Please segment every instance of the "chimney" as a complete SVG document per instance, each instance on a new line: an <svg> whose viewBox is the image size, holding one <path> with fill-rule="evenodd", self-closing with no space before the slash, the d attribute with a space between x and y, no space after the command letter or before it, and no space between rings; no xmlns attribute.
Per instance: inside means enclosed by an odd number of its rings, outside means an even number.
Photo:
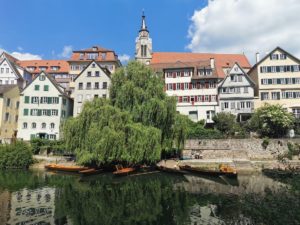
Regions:
<svg viewBox="0 0 300 225"><path fill-rule="evenodd" d="M211 69L214 69L215 67L215 59L214 58L210 58L210 65Z"/></svg>
<svg viewBox="0 0 300 225"><path fill-rule="evenodd" d="M256 54L256 63L258 63L260 59L260 55L258 51Z"/></svg>

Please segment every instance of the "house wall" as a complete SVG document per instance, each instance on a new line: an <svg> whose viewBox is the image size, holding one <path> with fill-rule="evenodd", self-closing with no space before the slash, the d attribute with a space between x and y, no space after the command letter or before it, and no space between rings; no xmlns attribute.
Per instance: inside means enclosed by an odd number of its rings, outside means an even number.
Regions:
<svg viewBox="0 0 300 225"><path fill-rule="evenodd" d="M66 96L61 94L49 79L41 80L39 79L41 75L40 75L21 93L20 102L20 109L18 127L18 133L17 137L24 140L29 140L34 137L38 137L38 134L42 133L47 135L46 138L53 139L59 139L61 135L61 125L64 120L69 116L71 104L70 99ZM51 114L43 115L31 115L31 109L46 110L51 110ZM55 97L59 98L58 103L53 103L53 98L52 103L41 103L41 97L54 98ZM39 101L38 103L32 103L32 97L38 97ZM49 91L45 91L43 87L48 84ZM29 98L29 103L25 103L26 97L27 95ZM39 85L39 90L35 90L35 85ZM42 123L46 123L46 128L42 128ZM54 128L49 127L51 123L54 123ZM57 110L57 115L53 114L53 110ZM31 125L36 122L36 129ZM24 123L27 123L27 128L24 128ZM28 111L28 115L24 114L27 109ZM65 105L63 99L65 99Z"/></svg>
<svg viewBox="0 0 300 225"><path fill-rule="evenodd" d="M0 85L3 84L17 84L17 80L18 78L17 76L12 69L9 64L6 58L5 58L0 65Z"/></svg>
<svg viewBox="0 0 300 225"><path fill-rule="evenodd" d="M83 108L83 105L85 101L89 101L98 96L100 98L108 98L109 96L109 87L111 83L111 79L110 78L97 64L98 63L92 63L82 74L81 73L75 81L75 86L73 94L74 98L74 102L73 115L75 117L80 114ZM87 90L87 82L91 83L91 88ZM104 89L103 84L106 81L107 85L106 89ZM82 89L79 89L79 83L82 83L83 87ZM95 85L98 81L99 85L98 90ZM99 76L95 76L96 71L100 72L99 73ZM91 76L88 76L88 72L91 72ZM95 67L93 67L93 64L95 64Z"/></svg>
<svg viewBox="0 0 300 225"><path fill-rule="evenodd" d="M15 137L17 129L18 123L19 108L20 94L19 88L16 85L16 87L3 94L0 105L2 110L1 111L1 115L0 138L2 143L10 143L13 137ZM6 114L8 114L8 120L6 120ZM10 102L7 106L8 103L8 98Z"/></svg>

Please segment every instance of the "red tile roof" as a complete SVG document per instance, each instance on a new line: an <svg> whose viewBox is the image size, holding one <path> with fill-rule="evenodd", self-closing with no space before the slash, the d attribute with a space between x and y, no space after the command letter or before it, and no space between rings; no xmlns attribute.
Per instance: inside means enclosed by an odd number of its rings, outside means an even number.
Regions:
<svg viewBox="0 0 300 225"><path fill-rule="evenodd" d="M218 77L223 78L225 77L225 72L224 74L223 68L225 68L232 67L236 61L242 68L246 68L250 70L251 66L246 56L242 54L229 54L207 53L188 53L166 52L155 52L152 54L151 67L155 67L162 63L174 63L178 61L183 62L181 63L188 62L199 62L201 61L206 62L212 58L215 60L216 74L217 72Z"/></svg>
<svg viewBox="0 0 300 225"><path fill-rule="evenodd" d="M63 60L24 60L22 61L18 61L17 64L22 67L25 68L30 72L34 74L40 73L41 71L39 67L46 67L48 68L44 71L47 73L51 74L56 73L54 74L61 73L68 73L69 71L69 65L67 61ZM35 71L34 69L33 71L28 69L30 67L35 67ZM59 69L57 70L53 70L52 67L59 67Z"/></svg>

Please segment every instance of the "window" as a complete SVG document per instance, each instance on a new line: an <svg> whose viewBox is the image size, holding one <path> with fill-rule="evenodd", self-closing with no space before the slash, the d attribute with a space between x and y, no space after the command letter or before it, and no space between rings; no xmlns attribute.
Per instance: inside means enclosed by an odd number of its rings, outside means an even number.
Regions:
<svg viewBox="0 0 300 225"><path fill-rule="evenodd" d="M19 109L20 102L18 100L16 103L16 109Z"/></svg>
<svg viewBox="0 0 300 225"><path fill-rule="evenodd" d="M39 85L35 85L34 90L38 91L39 89Z"/></svg>
<svg viewBox="0 0 300 225"><path fill-rule="evenodd" d="M9 73L9 68L6 68L6 73Z"/></svg>
<svg viewBox="0 0 300 225"><path fill-rule="evenodd" d="M230 78L231 76L231 81L235 82L236 81L235 76L236 75L231 75Z"/></svg>
<svg viewBox="0 0 300 225"><path fill-rule="evenodd" d="M25 121L23 124L23 129L27 129L27 123Z"/></svg>
<svg viewBox="0 0 300 225"><path fill-rule="evenodd" d="M271 54L270 59L273 60L278 60L278 54Z"/></svg>
<svg viewBox="0 0 300 225"><path fill-rule="evenodd" d="M235 102L231 102L230 107L232 108L230 109L235 109Z"/></svg>
<svg viewBox="0 0 300 225"><path fill-rule="evenodd" d="M42 129L46 129L46 123L42 123L41 127Z"/></svg>
<svg viewBox="0 0 300 225"><path fill-rule="evenodd" d="M15 118L15 122L18 122L18 115L16 115Z"/></svg>
<svg viewBox="0 0 300 225"><path fill-rule="evenodd" d="M292 108L292 113L294 114L295 118L300 118L300 108Z"/></svg>
<svg viewBox="0 0 300 225"><path fill-rule="evenodd" d="M7 111L5 114L5 121L7 122L9 119L9 113Z"/></svg>
<svg viewBox="0 0 300 225"><path fill-rule="evenodd" d="M95 68L96 66L94 62L92 65L92 68Z"/></svg>
<svg viewBox="0 0 300 225"><path fill-rule="evenodd" d="M38 68L42 71L48 70L47 69L47 67L43 66L42 66Z"/></svg>
<svg viewBox="0 0 300 225"><path fill-rule="evenodd" d="M92 71L88 71L87 74L88 77L90 77L92 73L90 72Z"/></svg>
<svg viewBox="0 0 300 225"><path fill-rule="evenodd" d="M100 95L96 94L95 93L94 98L98 98L99 96Z"/></svg>
<svg viewBox="0 0 300 225"><path fill-rule="evenodd" d="M87 56L88 59L97 59L98 57L98 53L88 53Z"/></svg>
<svg viewBox="0 0 300 225"><path fill-rule="evenodd" d="M77 95L77 102L79 103L83 102L82 101L83 96L81 95Z"/></svg>
<svg viewBox="0 0 300 225"><path fill-rule="evenodd" d="M280 92L273 92L271 93L272 99L273 100L279 100L280 98Z"/></svg>
<svg viewBox="0 0 300 225"><path fill-rule="evenodd" d="M245 102L240 102L240 108L243 109L245 108Z"/></svg>
<svg viewBox="0 0 300 225"><path fill-rule="evenodd" d="M42 109L42 116L47 116L48 114L48 110L46 109Z"/></svg>
<svg viewBox="0 0 300 225"><path fill-rule="evenodd" d="M95 76L98 77L100 76L100 72L99 71L95 71Z"/></svg>
<svg viewBox="0 0 300 225"><path fill-rule="evenodd" d="M23 115L26 116L28 115L29 110L28 109L24 109L23 111Z"/></svg>
<svg viewBox="0 0 300 225"><path fill-rule="evenodd" d="M238 77L238 82L242 82L243 80L242 76L240 74Z"/></svg>
<svg viewBox="0 0 300 225"><path fill-rule="evenodd" d="M77 107L77 113L79 114L81 111L81 107Z"/></svg>
<svg viewBox="0 0 300 225"><path fill-rule="evenodd" d="M207 102L209 101L209 95L205 95L204 101Z"/></svg>
<svg viewBox="0 0 300 225"><path fill-rule="evenodd" d="M31 97L31 103L36 104L40 103L39 102L39 97Z"/></svg>
<svg viewBox="0 0 300 225"><path fill-rule="evenodd" d="M184 83L184 87L185 91L187 89L189 89L189 83Z"/></svg>
<svg viewBox="0 0 300 225"><path fill-rule="evenodd" d="M91 95L89 94L87 94L86 97L87 100L90 100L91 99Z"/></svg>
<svg viewBox="0 0 300 225"><path fill-rule="evenodd" d="M56 140L56 135L52 134L50 134L49 137L50 140Z"/></svg>
<svg viewBox="0 0 300 225"><path fill-rule="evenodd" d="M283 60L287 58L286 54L280 54L280 59Z"/></svg>
<svg viewBox="0 0 300 225"><path fill-rule="evenodd" d="M30 115L31 114L33 116L38 116L38 109L31 109Z"/></svg>
<svg viewBox="0 0 300 225"><path fill-rule="evenodd" d="M244 87L244 93L248 93L248 87Z"/></svg>
<svg viewBox="0 0 300 225"><path fill-rule="evenodd" d="M102 98L106 99L107 95L105 93L104 95L103 93Z"/></svg>
<svg viewBox="0 0 300 225"><path fill-rule="evenodd" d="M87 82L87 84L86 89L89 90L91 89L91 82Z"/></svg>
<svg viewBox="0 0 300 225"><path fill-rule="evenodd" d="M49 91L49 85L44 85L44 91Z"/></svg>
<svg viewBox="0 0 300 225"><path fill-rule="evenodd" d="M227 109L229 108L229 103L228 102L224 102L224 108Z"/></svg>
<svg viewBox="0 0 300 225"><path fill-rule="evenodd" d="M235 88L235 92L238 93L240 93L240 87L236 87L238 88Z"/></svg>
<svg viewBox="0 0 300 225"><path fill-rule="evenodd" d="M64 97L63 99L63 105L66 105L67 103L67 101Z"/></svg>
<svg viewBox="0 0 300 225"><path fill-rule="evenodd" d="M183 98L183 102L187 103L188 101L189 103L189 100L187 96L184 96Z"/></svg>
<svg viewBox="0 0 300 225"><path fill-rule="evenodd" d="M83 89L83 83L79 83L78 85L78 89L81 90Z"/></svg>
<svg viewBox="0 0 300 225"><path fill-rule="evenodd" d="M99 82L95 82L95 86L94 87L95 89L99 89Z"/></svg>
<svg viewBox="0 0 300 225"><path fill-rule="evenodd" d="M198 111L189 111L189 118L194 121L197 121L198 119Z"/></svg>
<svg viewBox="0 0 300 225"><path fill-rule="evenodd" d="M51 111L51 115L54 116L58 116L58 110L52 109Z"/></svg>
<svg viewBox="0 0 300 225"><path fill-rule="evenodd" d="M1 68L1 74L5 73L4 72L4 68Z"/></svg>
<svg viewBox="0 0 300 225"><path fill-rule="evenodd" d="M106 53L102 53L101 55L103 60L107 59L106 58Z"/></svg>
<svg viewBox="0 0 300 225"><path fill-rule="evenodd" d="M66 117L66 113L63 109L62 111L62 117L65 118Z"/></svg>
<svg viewBox="0 0 300 225"><path fill-rule="evenodd" d="M53 123L50 124L50 129L54 129L55 128L55 124Z"/></svg>
<svg viewBox="0 0 300 225"><path fill-rule="evenodd" d="M103 82L103 89L107 89L107 82Z"/></svg>
<svg viewBox="0 0 300 225"><path fill-rule="evenodd" d="M80 53L79 59L82 60L84 59L84 53Z"/></svg>
<svg viewBox="0 0 300 225"><path fill-rule="evenodd" d="M51 70L54 71L56 71L60 68L57 66L51 66Z"/></svg>
<svg viewBox="0 0 300 225"><path fill-rule="evenodd" d="M59 97L53 97L52 99L52 103L55 104L59 104Z"/></svg>
<svg viewBox="0 0 300 225"><path fill-rule="evenodd" d="M261 92L261 100L268 100L269 98L269 93L267 92Z"/></svg>
<svg viewBox="0 0 300 225"><path fill-rule="evenodd" d="M36 123L34 121L32 124L32 128L35 129L36 127Z"/></svg>
<svg viewBox="0 0 300 225"><path fill-rule="evenodd" d="M9 97L6 102L6 106L9 107L11 103L11 101Z"/></svg>
<svg viewBox="0 0 300 225"><path fill-rule="evenodd" d="M176 85L176 89L179 90L181 89L181 87L180 83L177 83Z"/></svg>
<svg viewBox="0 0 300 225"><path fill-rule="evenodd" d="M251 102L247 101L246 104L246 108L251 108Z"/></svg>

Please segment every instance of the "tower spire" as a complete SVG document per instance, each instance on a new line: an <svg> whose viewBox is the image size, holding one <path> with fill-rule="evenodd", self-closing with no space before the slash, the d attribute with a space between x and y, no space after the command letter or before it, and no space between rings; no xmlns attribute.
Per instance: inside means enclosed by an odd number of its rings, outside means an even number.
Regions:
<svg viewBox="0 0 300 225"><path fill-rule="evenodd" d="M142 19L141 32L143 30L148 31L147 28L145 18L144 9L142 12Z"/></svg>

